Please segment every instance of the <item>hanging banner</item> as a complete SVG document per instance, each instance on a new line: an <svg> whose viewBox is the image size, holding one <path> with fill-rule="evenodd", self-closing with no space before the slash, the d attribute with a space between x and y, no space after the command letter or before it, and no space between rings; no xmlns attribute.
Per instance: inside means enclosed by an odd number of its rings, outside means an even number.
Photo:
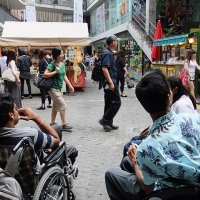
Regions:
<svg viewBox="0 0 200 200"><path fill-rule="evenodd" d="M83 0L74 0L74 23L83 23Z"/></svg>
<svg viewBox="0 0 200 200"><path fill-rule="evenodd" d="M28 22L33 21L31 22L36 22L36 15L35 4L35 0L26 0L25 3L26 1L25 14L25 20Z"/></svg>
<svg viewBox="0 0 200 200"><path fill-rule="evenodd" d="M96 11L96 30L97 34L99 34L105 32L105 7L103 3L102 5L97 8Z"/></svg>
<svg viewBox="0 0 200 200"><path fill-rule="evenodd" d="M26 6L26 21L28 22L33 21L31 22L36 22L36 15L35 6Z"/></svg>

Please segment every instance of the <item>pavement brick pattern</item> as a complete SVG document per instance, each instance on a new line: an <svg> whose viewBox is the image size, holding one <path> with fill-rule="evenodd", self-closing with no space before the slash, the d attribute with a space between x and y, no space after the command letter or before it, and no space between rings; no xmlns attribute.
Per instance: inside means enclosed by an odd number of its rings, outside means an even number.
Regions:
<svg viewBox="0 0 200 200"><path fill-rule="evenodd" d="M79 155L76 161L79 169L78 177L74 182L74 186L73 190L76 195L76 200L108 200L109 198L106 191L104 176L106 170L112 167L118 167L122 157L123 147L130 138L138 134L145 128L152 123L152 122L148 114L142 107L136 98L135 93L135 88L131 89L125 88L125 93L128 97L122 99L122 105L114 120L114 124L118 125L120 128L117 130L109 132L105 132L102 127L98 122L98 121L102 116L104 104L104 94L103 90L98 90L98 86L95 86L90 78L91 76L91 72L87 72L85 92L77 91L73 94L63 96L67 104L67 112L66 112L68 123L74 127L72 133L67 132L63 132L63 140L68 144L75 146L79 151ZM23 99L23 106L29 106L34 110L41 105L40 96L34 96L33 99ZM50 122L51 109L47 108L43 110L36 112L45 119L45 121ZM30 126L37 128L37 126L32 122L28 122L20 121L17 126L19 127ZM57 124L61 123L59 115L57 117Z"/></svg>

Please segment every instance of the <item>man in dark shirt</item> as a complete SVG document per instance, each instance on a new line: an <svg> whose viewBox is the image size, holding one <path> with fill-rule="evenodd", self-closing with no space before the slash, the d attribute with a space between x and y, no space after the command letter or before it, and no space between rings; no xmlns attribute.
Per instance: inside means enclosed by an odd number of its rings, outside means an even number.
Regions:
<svg viewBox="0 0 200 200"><path fill-rule="evenodd" d="M118 126L113 125L113 119L117 113L121 105L121 101L119 93L119 89L117 85L117 74L116 65L113 52L116 49L117 45L117 36L113 35L106 38L107 48L104 52L102 56L102 70L106 80L106 84L104 86L104 91L105 95L104 96L105 104L104 109L104 113L103 117L99 122L104 128L106 131L115 130L119 128Z"/></svg>

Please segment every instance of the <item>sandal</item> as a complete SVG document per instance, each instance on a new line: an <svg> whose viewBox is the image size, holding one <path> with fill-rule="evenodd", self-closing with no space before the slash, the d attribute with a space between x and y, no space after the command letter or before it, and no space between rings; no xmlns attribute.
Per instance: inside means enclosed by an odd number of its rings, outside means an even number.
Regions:
<svg viewBox="0 0 200 200"><path fill-rule="evenodd" d="M127 97L127 95L121 95L121 97Z"/></svg>
<svg viewBox="0 0 200 200"><path fill-rule="evenodd" d="M52 106L50 105L46 106L49 108L52 108Z"/></svg>

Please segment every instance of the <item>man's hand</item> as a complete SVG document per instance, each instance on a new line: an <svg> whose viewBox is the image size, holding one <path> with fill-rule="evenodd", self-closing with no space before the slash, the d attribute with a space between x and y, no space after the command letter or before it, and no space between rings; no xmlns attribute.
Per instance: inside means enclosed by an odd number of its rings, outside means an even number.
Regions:
<svg viewBox="0 0 200 200"><path fill-rule="evenodd" d="M136 153L137 148L134 143L132 143L129 148L127 154L131 161L132 161L133 165L137 162Z"/></svg>
<svg viewBox="0 0 200 200"><path fill-rule="evenodd" d="M114 91L115 87L113 83L112 83L110 84L109 85L109 89L112 91Z"/></svg>
<svg viewBox="0 0 200 200"><path fill-rule="evenodd" d="M31 108L27 107L23 108L22 108L18 110L18 112L20 119L28 121L30 120L34 120L33 121L39 117L38 114L35 113Z"/></svg>

